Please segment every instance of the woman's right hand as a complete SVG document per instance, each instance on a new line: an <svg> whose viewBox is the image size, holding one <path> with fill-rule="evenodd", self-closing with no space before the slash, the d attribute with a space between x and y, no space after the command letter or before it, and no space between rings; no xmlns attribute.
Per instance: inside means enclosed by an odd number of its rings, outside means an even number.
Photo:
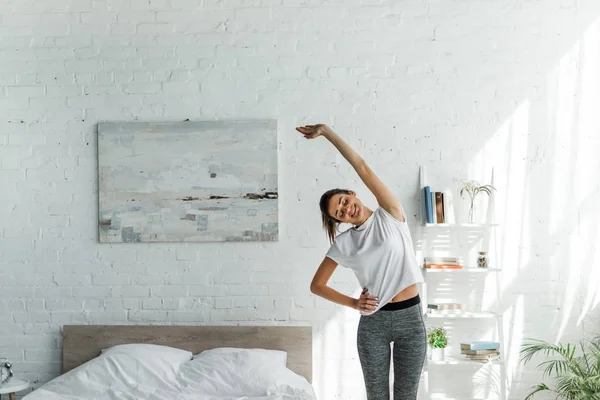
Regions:
<svg viewBox="0 0 600 400"><path fill-rule="evenodd" d="M364 312L371 312L376 309L379 302L378 298L369 294L367 288L363 288L362 292L359 298L360 299L356 299L356 310Z"/></svg>
<svg viewBox="0 0 600 400"><path fill-rule="evenodd" d="M326 136L334 132L327 125L323 124L318 124L316 125L308 125L300 127L296 127L297 131L303 134L306 139L314 139L320 136Z"/></svg>

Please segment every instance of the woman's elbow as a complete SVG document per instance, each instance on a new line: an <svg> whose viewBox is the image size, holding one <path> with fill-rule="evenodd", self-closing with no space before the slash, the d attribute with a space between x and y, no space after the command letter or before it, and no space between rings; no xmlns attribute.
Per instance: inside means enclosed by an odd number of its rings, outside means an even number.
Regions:
<svg viewBox="0 0 600 400"><path fill-rule="evenodd" d="M312 282L310 286L310 289L311 293L318 295L321 291L322 285L318 283L314 282Z"/></svg>

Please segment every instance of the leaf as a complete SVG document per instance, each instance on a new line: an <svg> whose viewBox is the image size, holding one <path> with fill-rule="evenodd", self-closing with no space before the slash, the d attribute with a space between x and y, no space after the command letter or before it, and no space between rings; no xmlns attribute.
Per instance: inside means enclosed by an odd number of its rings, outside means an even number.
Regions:
<svg viewBox="0 0 600 400"><path fill-rule="evenodd" d="M544 368L543 376L553 377L554 389L550 389L546 384L540 384L526 399L530 399L537 391L550 390L557 394L557 399L578 400L600 399L600 335L597 335L589 341L587 350L584 341L580 342L582 356L576 356L577 345L568 344L564 346L560 344L552 344L540 340L528 339L521 345L520 356L520 361L526 364L536 354L552 355L562 357L558 359L545 360L537 366Z"/></svg>
<svg viewBox="0 0 600 400"><path fill-rule="evenodd" d="M533 395L538 392L543 391L553 391L545 384L543 383L533 387L536 388L530 393L529 393L525 399L526 400L533 398Z"/></svg>

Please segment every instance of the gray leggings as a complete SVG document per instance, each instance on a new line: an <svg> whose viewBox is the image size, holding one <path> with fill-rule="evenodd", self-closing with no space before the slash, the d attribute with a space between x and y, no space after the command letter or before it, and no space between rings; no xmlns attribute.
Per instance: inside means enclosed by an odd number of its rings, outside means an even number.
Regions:
<svg viewBox="0 0 600 400"><path fill-rule="evenodd" d="M382 309L371 315L361 316L357 336L358 351L365 381L368 400L390 400L389 385L390 363L391 354L390 343L394 342L393 349L394 375L394 400L412 400L416 399L422 369L426 355L427 336L422 314L422 308L420 303L407 308L390 311Z"/></svg>

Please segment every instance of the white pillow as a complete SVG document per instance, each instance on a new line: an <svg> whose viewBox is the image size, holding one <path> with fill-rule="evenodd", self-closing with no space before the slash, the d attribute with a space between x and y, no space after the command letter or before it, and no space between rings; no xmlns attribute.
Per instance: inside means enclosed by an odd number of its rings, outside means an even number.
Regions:
<svg viewBox="0 0 600 400"><path fill-rule="evenodd" d="M125 354L131 356L139 361L151 364L162 363L172 364L185 362L190 360L193 356L191 352L184 350L167 346L148 344L124 344L122 345L117 345L106 349L102 349L102 356L121 354Z"/></svg>
<svg viewBox="0 0 600 400"><path fill-rule="evenodd" d="M41 393L36 398L91 399L128 398L146 399L155 398L169 399L174 398L168 393L178 393L181 389L181 384L177 378L179 366L190 360L192 356L192 352L165 346L146 344L126 344L103 349L101 355L47 383L41 388L35 391ZM60 397L50 397L48 393L57 393Z"/></svg>
<svg viewBox="0 0 600 400"><path fill-rule="evenodd" d="M219 348L201 352L191 361L182 365L180 371L180 377L187 386L209 396L254 397L265 396L272 385L273 373L286 368L287 352L275 350L257 349Z"/></svg>
<svg viewBox="0 0 600 400"><path fill-rule="evenodd" d="M225 357L234 357L238 362L243 363L249 366L262 365L267 364L285 367L287 362L287 352L278 350L263 349L257 348L248 349L242 348L221 347L209 350L205 350L198 354L193 356L194 359L212 360L216 358Z"/></svg>

